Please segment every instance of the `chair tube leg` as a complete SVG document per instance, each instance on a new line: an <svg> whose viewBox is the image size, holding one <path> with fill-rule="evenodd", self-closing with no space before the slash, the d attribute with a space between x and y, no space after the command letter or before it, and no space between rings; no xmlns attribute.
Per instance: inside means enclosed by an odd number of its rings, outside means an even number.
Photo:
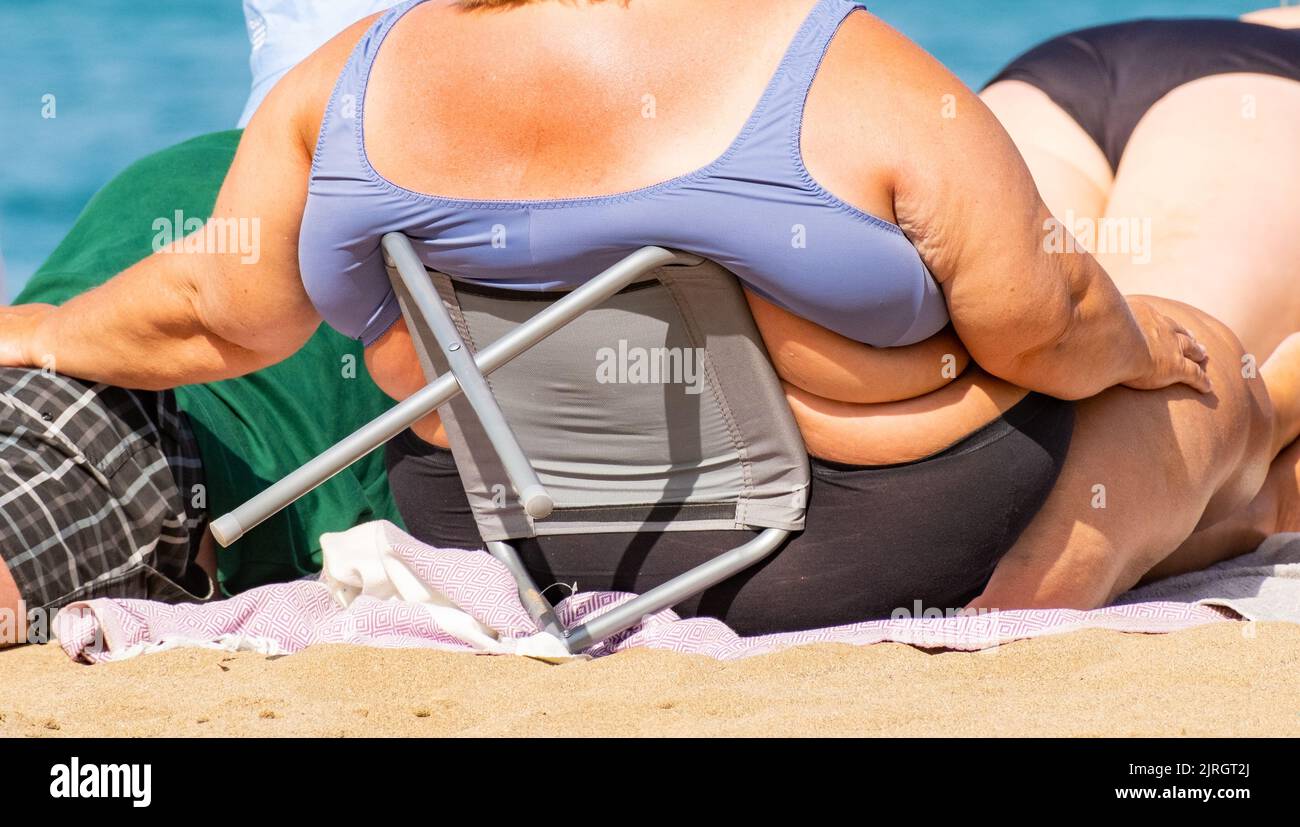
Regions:
<svg viewBox="0 0 1300 827"><path fill-rule="evenodd" d="M389 233L382 239L382 244L414 306L406 308L408 313L418 314L419 319L407 319L412 336L423 336L420 321L432 332L448 364L498 456L515 491L527 514L535 519L545 518L553 511L554 503L525 454L483 375L456 327L454 321L434 289L426 270L406 236L399 233Z"/></svg>
<svg viewBox="0 0 1300 827"><path fill-rule="evenodd" d="M770 555L790 535L786 530L767 529L747 543L720 555L586 622L566 631L566 644L571 652L579 653L601 641L636 625L645 617L672 606L744 570Z"/></svg>
<svg viewBox="0 0 1300 827"><path fill-rule="evenodd" d="M486 545L490 554L505 565L516 581L521 602L526 610L541 630L552 635L568 646L565 631L555 614L551 603L539 590L524 566L515 549L510 543L501 541L489 541Z"/></svg>

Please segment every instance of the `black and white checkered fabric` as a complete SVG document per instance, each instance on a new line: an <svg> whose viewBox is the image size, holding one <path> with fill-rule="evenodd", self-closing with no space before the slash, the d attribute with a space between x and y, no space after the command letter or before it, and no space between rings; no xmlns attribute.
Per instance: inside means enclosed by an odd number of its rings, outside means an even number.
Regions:
<svg viewBox="0 0 1300 827"><path fill-rule="evenodd" d="M0 368L0 552L28 609L56 609L75 600L99 597L126 597L173 601L202 599L211 595L209 578L194 562L205 523L202 464L193 435L171 392L136 391L89 383L41 370Z"/></svg>

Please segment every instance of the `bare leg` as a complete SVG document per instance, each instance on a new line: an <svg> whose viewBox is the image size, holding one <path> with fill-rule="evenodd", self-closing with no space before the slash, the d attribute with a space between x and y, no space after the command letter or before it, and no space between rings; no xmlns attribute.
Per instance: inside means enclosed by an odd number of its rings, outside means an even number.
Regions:
<svg viewBox="0 0 1300 827"><path fill-rule="evenodd" d="M1199 570L1219 561L1254 550L1264 539L1275 533L1300 531L1300 441L1296 441L1279 454L1272 464L1263 486L1249 505L1236 511L1220 522L1198 530L1173 553L1144 576L1143 581L1155 580L1192 570Z"/></svg>
<svg viewBox="0 0 1300 827"><path fill-rule="evenodd" d="M1245 366L1239 344L1213 321L1182 307L1188 325L1199 332L1219 331L1212 358L1218 398L1203 406L1181 391L1142 395L1118 388L1080 405L1076 437L1056 491L973 606L1099 606L1136 582L1197 569L1250 550L1271 532L1300 529L1300 446L1285 447L1300 429L1300 341L1283 338L1300 327L1300 293L1294 289L1294 266L1300 258L1300 236L1292 220L1300 206L1300 194L1289 182L1300 179L1300 156L1293 150L1300 133L1300 84L1278 78L1245 74L1207 78L1182 87L1157 104L1137 128L1117 176L1108 182L1097 165L1106 161L1088 135L1045 95L1027 84L998 83L982 95L1019 146L1047 204L1060 219L1150 220L1149 261L1136 250L1103 251L1098 257L1123 291L1177 298L1225 320L1253 356ZM1253 22L1300 25L1300 10L1280 10ZM1283 342L1253 383L1241 374Z"/></svg>
<svg viewBox="0 0 1300 827"><path fill-rule="evenodd" d="M1276 7L1265 8L1244 15L1240 18L1246 22L1271 26L1278 28L1300 28L1300 6Z"/></svg>
<svg viewBox="0 0 1300 827"><path fill-rule="evenodd" d="M1175 554L1196 533L1241 513L1260 491L1279 447L1300 432L1297 386L1300 382L1300 339L1293 340L1254 378L1243 376L1240 345L1229 329L1193 308L1168 301L1162 309L1186 325L1211 352L1208 368L1217 392L1207 397L1182 388L1146 393L1117 387L1079 404L1076 430L1062 475L1042 510L997 567L985 592L970 605L974 608L1064 607L1091 608L1103 605L1155 569L1165 574L1209 564L1249 549L1203 546L1199 553Z"/></svg>

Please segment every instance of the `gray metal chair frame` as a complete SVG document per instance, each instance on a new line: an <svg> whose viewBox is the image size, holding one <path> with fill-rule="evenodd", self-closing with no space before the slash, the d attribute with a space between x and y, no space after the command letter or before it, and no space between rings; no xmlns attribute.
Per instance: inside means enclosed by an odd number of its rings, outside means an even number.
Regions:
<svg viewBox="0 0 1300 827"><path fill-rule="evenodd" d="M699 257L654 246L640 248L474 355L468 349L407 236L392 232L382 239L383 249L411 301L402 305L412 337L427 326L437 342L420 342L431 353L436 346L450 368L439 376L427 376L427 385L265 490L210 525L216 541L224 547L456 396L463 393L485 431L529 517L545 519L555 504L524 452L485 378L576 318L665 265L695 265L703 261ZM533 582L511 541L487 541L488 551L507 567L516 581L522 603L542 630L556 637L575 655L641 622L642 618L677 604L746 569L770 555L791 533L780 528L766 528L750 540L580 625L566 629L557 620L552 606Z"/></svg>

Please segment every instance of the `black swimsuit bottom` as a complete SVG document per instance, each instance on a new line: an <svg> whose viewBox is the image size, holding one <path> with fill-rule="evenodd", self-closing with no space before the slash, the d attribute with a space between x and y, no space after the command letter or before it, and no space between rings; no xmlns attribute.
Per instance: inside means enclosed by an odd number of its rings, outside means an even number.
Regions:
<svg viewBox="0 0 1300 827"><path fill-rule="evenodd" d="M1008 551L1051 492L1066 456L1074 422L1074 404L1032 393L1003 415L939 453L915 462L888 466L854 466L814 459L805 528L765 561L674 608L681 615L718 617L742 635L818 628L892 616L900 610L913 617L927 609L958 610L982 591L998 561ZM735 531L551 536L517 543L523 560L540 587L576 582L579 590L616 590L642 593L752 537L752 533ZM408 430L386 446L390 485L408 531L422 541L441 547L483 548L451 452L429 444ZM564 594L553 588L547 595L556 600Z"/></svg>
<svg viewBox="0 0 1300 827"><path fill-rule="evenodd" d="M1044 92L1085 130L1103 151L1113 170L1117 170L1126 145L1139 121L1155 103L1180 86L1203 77L1231 73L1258 73L1300 81L1300 30L1290 30L1226 19L1151 19L1090 28L1060 36L1035 47L1011 62L988 85L1004 80L1024 81Z"/></svg>

